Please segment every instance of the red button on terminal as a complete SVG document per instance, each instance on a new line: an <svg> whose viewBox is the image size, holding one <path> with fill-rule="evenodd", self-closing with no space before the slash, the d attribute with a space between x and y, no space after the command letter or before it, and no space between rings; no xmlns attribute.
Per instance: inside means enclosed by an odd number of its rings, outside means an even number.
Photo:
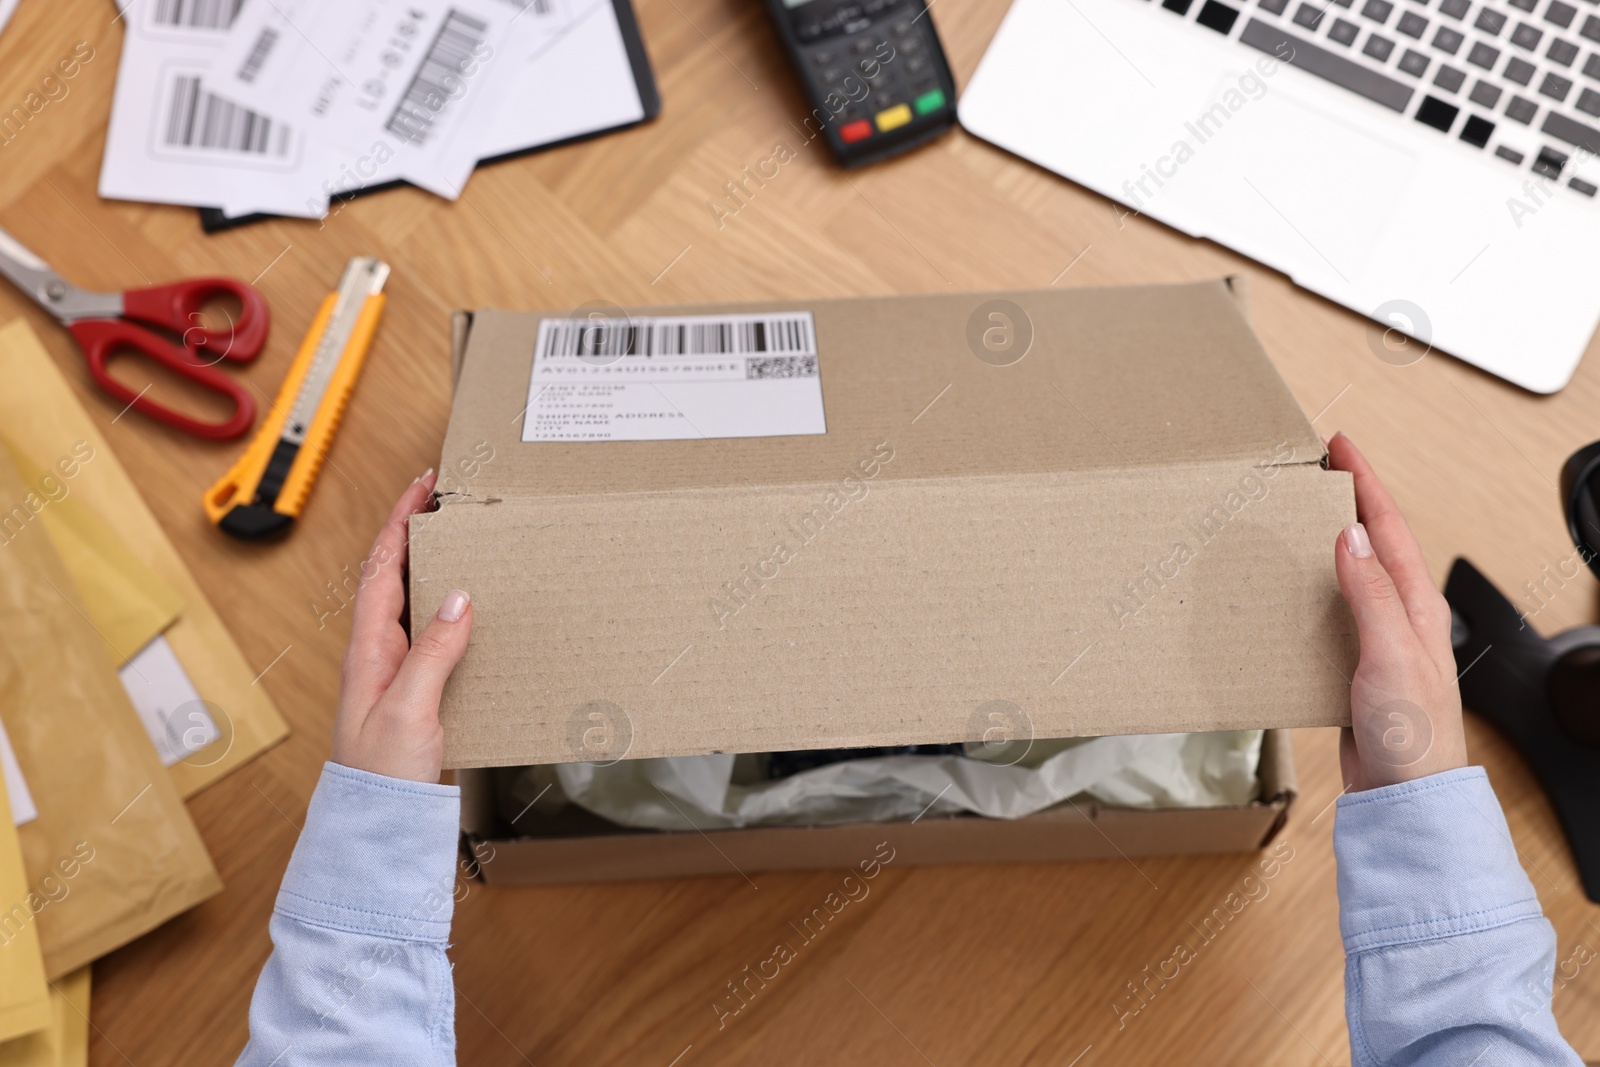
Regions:
<svg viewBox="0 0 1600 1067"><path fill-rule="evenodd" d="M864 139L872 134L873 130L869 121L863 119L846 124L840 128L840 136L845 143L852 143Z"/></svg>

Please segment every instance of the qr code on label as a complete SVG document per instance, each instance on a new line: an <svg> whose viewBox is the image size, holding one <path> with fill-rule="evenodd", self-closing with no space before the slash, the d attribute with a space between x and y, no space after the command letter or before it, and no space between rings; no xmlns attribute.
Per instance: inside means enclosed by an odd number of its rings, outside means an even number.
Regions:
<svg viewBox="0 0 1600 1067"><path fill-rule="evenodd" d="M784 356L752 357L747 359L747 380L816 377L818 372L816 355L787 355Z"/></svg>

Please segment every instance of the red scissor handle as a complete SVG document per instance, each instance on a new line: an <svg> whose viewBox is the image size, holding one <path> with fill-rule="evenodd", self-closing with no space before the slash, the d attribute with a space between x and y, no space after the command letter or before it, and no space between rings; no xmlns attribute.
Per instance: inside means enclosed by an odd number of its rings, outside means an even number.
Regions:
<svg viewBox="0 0 1600 1067"><path fill-rule="evenodd" d="M86 356L91 375L100 387L112 396L150 417L192 435L218 440L238 437L249 430L254 421L255 406L252 398L241 385L188 351L136 325L121 320L91 319L71 323L67 326ZM120 351L158 362L173 372L230 399L234 413L224 421L212 423L199 420L172 409L131 388L110 375L107 369L108 358Z"/></svg>
<svg viewBox="0 0 1600 1067"><path fill-rule="evenodd" d="M270 323L269 308L262 294L250 284L226 277L206 277L192 279L167 285L128 290L123 295L125 317L164 328L182 336L186 348L237 361L247 361L255 358L263 350ZM239 318L226 327L213 329L201 325L201 312L207 302L223 296L235 298L240 304Z"/></svg>

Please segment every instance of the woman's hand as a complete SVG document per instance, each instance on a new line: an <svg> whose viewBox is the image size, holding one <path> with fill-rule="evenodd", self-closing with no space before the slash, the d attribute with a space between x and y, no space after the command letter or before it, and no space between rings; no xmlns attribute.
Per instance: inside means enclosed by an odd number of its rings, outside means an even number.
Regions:
<svg viewBox="0 0 1600 1067"><path fill-rule="evenodd" d="M1347 790L1362 790L1403 782L1467 765L1456 664L1450 638L1451 614L1447 603L1432 581L1419 547L1406 522L1364 456L1342 432L1329 440L1330 466L1354 475L1358 522L1342 532L1334 549L1338 584L1356 619L1361 654L1351 689L1352 726L1341 739L1341 766Z"/></svg>
<svg viewBox="0 0 1600 1067"><path fill-rule="evenodd" d="M381 775L430 783L439 782L444 737L438 714L443 684L466 651L473 614L467 593L457 590L450 592L424 632L411 643L399 622L406 603L404 576L408 547L407 518L426 509L436 480L432 469L409 487L396 504L361 568L362 583L355 599L351 637L342 663L340 699L333 732L332 759L339 764Z"/></svg>

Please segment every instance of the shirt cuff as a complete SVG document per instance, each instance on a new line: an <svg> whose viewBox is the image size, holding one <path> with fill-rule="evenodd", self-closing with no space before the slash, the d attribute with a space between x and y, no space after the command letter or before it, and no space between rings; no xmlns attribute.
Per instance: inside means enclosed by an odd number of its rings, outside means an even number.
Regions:
<svg viewBox="0 0 1600 1067"><path fill-rule="evenodd" d="M414 782L375 774L327 762L310 802L305 823L278 894L275 911L292 919L345 932L424 942L447 942L453 910L453 892L460 807L458 787Z"/></svg>
<svg viewBox="0 0 1600 1067"><path fill-rule="evenodd" d="M1338 798L1334 842L1337 866L1341 932L1347 954L1388 946L1442 938L1503 925L1543 915L1532 885L1521 867L1501 808L1482 767L1468 767Z"/></svg>

